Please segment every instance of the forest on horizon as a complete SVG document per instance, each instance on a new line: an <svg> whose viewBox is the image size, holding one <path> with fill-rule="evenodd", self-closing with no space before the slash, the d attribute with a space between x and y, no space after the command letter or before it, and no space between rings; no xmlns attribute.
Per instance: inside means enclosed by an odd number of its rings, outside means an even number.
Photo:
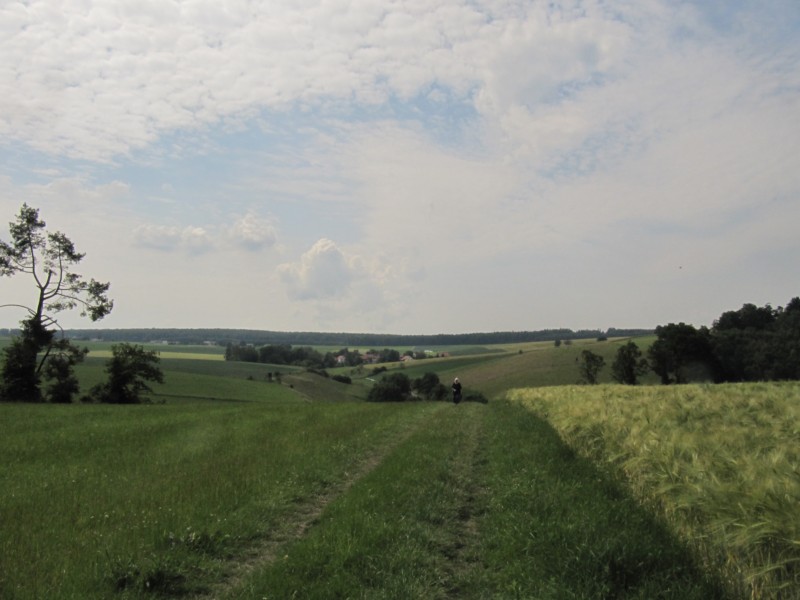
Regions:
<svg viewBox="0 0 800 600"><path fill-rule="evenodd" d="M613 337L629 337L653 334L654 329L642 329L574 330L566 328L531 331L514 331L454 334L390 334L334 332L285 332L264 330L208 328L130 328L126 329L65 329L64 333L69 339L80 340L93 339L107 341L144 343L158 341L179 344L197 344L212 343L224 346L229 343L262 344L325 345L346 347L407 346L425 346L493 344ZM0 329L0 335L16 335L19 331L15 329Z"/></svg>

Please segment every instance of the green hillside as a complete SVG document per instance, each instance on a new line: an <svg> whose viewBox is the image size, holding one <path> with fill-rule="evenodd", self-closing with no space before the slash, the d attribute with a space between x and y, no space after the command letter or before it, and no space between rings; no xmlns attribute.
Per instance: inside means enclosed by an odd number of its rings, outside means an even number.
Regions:
<svg viewBox="0 0 800 600"><path fill-rule="evenodd" d="M790 475L797 465L797 432L800 425L800 383L623 387L610 383L610 365L624 339L536 342L447 348L447 356L318 372L292 367L226 361L205 346L160 349L166 383L154 386L151 405L0 405L0 598L326 598L333 597L408 598L751 598L797 599L794 565L800 560L791 523L800 522L800 487ZM433 371L446 386L457 375L466 389L484 394L490 403L412 402L365 403L368 392L383 375L376 367L416 378ZM77 368L82 394L103 379L110 343L93 343L88 359ZM580 353L587 349L606 358L600 386L576 385ZM351 377L350 385L333 380L336 374ZM644 350L653 338L636 339Z"/></svg>

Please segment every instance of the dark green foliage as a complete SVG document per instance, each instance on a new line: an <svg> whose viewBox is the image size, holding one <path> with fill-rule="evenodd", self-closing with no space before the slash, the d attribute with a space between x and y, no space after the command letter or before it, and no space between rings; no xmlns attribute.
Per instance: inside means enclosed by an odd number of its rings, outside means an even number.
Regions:
<svg viewBox="0 0 800 600"><path fill-rule="evenodd" d="M399 351L389 348L385 348L379 351L372 348L368 353L378 358L377 359L377 362L383 363L386 362L396 362L400 360L400 355Z"/></svg>
<svg viewBox="0 0 800 600"><path fill-rule="evenodd" d="M112 357L107 364L106 371L109 377L108 381L93 388L90 397L90 401L117 404L132 404L141 403L143 393L152 391L146 382L153 382L164 383L163 373L158 365L160 359L156 352L146 350L141 346L124 343L112 346Z"/></svg>
<svg viewBox="0 0 800 600"><path fill-rule="evenodd" d="M8 401L37 402L42 401L42 395L39 387L41 379L41 372L46 360L55 334L43 326L40 318L32 317L23 321L19 335L5 351L5 357L0 384L0 397Z"/></svg>
<svg viewBox="0 0 800 600"><path fill-rule="evenodd" d="M363 360L359 351L343 348L337 352L337 356L342 356L344 361L344 366L354 367L363 364Z"/></svg>
<svg viewBox="0 0 800 600"><path fill-rule="evenodd" d="M588 384L597 384L599 372L605 366L605 359L601 356L589 350L583 350L581 353L581 360L579 364L579 370L582 381Z"/></svg>
<svg viewBox="0 0 800 600"><path fill-rule="evenodd" d="M37 364L37 347L24 337L20 336L13 339L10 345L3 350L4 359L0 384L0 397L3 401L26 402L38 402L43 399L39 387L40 378L36 368Z"/></svg>
<svg viewBox="0 0 800 600"><path fill-rule="evenodd" d="M793 298L785 308L759 307L747 303L739 310L725 312L715 321L711 330L704 327L697 329L682 322L656 328L658 338L649 350L650 366L661 377L662 383L684 383L692 379L712 379L718 382L758 381L800 379L800 298Z"/></svg>
<svg viewBox="0 0 800 600"><path fill-rule="evenodd" d="M411 391L411 381L405 374L396 372L386 375L371 388L366 401L373 402L399 402L409 400Z"/></svg>
<svg viewBox="0 0 800 600"><path fill-rule="evenodd" d="M228 343L226 347L225 356L225 361L255 362L259 362L259 353L252 345L242 343L235 345L232 343Z"/></svg>
<svg viewBox="0 0 800 600"><path fill-rule="evenodd" d="M74 397L79 391L79 382L74 372L74 366L83 361L88 352L88 348L80 348L71 344L69 340L62 338L53 343L50 348L50 352L44 367L43 374L45 379L49 381L46 391L46 399L53 403L71 403Z"/></svg>
<svg viewBox="0 0 800 600"><path fill-rule="evenodd" d="M689 379L688 375L691 370L705 372L707 377L712 376L716 371L716 361L712 351L710 333L707 327L696 328L685 323L671 324L657 327L656 332L658 338L651 346L648 352L649 359L652 370L659 375L663 384L678 383L686 383Z"/></svg>
<svg viewBox="0 0 800 600"><path fill-rule="evenodd" d="M275 344L267 345L257 348L251 344L242 342L238 344L228 343L226 347L225 359L231 361L257 362L271 364L300 366L310 369L321 369L330 368L340 365L355 367L364 364L364 358L358 351L354 351L344 348L335 353L328 352L324 354L309 346L295 347L289 344ZM400 353L396 350L386 348L382 350L370 350L371 362L395 362L400 360ZM341 356L341 363L336 359Z"/></svg>
<svg viewBox="0 0 800 600"><path fill-rule="evenodd" d="M471 391L463 394L463 402L473 402L483 404L488 404L489 400L484 394L480 392Z"/></svg>
<svg viewBox="0 0 800 600"><path fill-rule="evenodd" d="M447 398L448 392L447 388L441 383L438 375L431 372L427 372L420 377L413 380L412 385L413 390L421 397L430 400L443 400Z"/></svg>
<svg viewBox="0 0 800 600"><path fill-rule="evenodd" d="M344 375L338 375L332 375L331 379L335 381L347 384L351 384L352 383L352 379L348 376Z"/></svg>
<svg viewBox="0 0 800 600"><path fill-rule="evenodd" d="M637 385L639 377L645 374L649 371L649 366L646 359L643 358L642 353L637 344L633 341L629 341L619 348L612 366L612 375L617 382L630 385Z"/></svg>
<svg viewBox="0 0 800 600"><path fill-rule="evenodd" d="M53 332L43 328L38 321L30 319L23 322L21 332L4 351L4 359L0 383L0 398L8 401L39 402L44 400L55 403L70 403L79 389L79 384L74 372L74 366L83 360L88 350L73 346L67 338L54 339ZM43 396L40 388L42 378L50 382Z"/></svg>
<svg viewBox="0 0 800 600"><path fill-rule="evenodd" d="M715 322L711 331L711 344L718 366L718 381L746 381L800 379L800 298L793 298L785 308L774 309L767 305L761 308L746 303L739 311L727 311Z"/></svg>

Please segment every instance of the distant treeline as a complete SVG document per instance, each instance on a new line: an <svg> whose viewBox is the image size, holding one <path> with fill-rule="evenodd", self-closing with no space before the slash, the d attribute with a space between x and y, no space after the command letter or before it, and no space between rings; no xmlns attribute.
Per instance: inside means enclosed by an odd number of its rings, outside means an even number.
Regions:
<svg viewBox="0 0 800 600"><path fill-rule="evenodd" d="M593 338L604 337L629 337L652 334L653 329L623 329L611 328L606 331L594 330L550 329L535 331L518 331L454 334L410 335L358 333L286 332L239 329L194 329L142 328L138 329L66 329L66 335L73 339L97 339L106 341L144 343L162 341L179 344L197 344L210 343L225 346L230 343L259 346L271 344L285 344L306 346L367 347L477 345ZM14 334L16 330L0 330L0 334Z"/></svg>
<svg viewBox="0 0 800 600"><path fill-rule="evenodd" d="M324 369L339 366L358 366L366 362L373 363L394 362L400 360L401 354L395 349L371 350L366 355L344 348L335 353L331 352L322 353L309 346L294 347L288 344L274 344L258 347L244 343L234 344L228 342L225 352L225 361L255 362L279 365L289 365L300 366L312 369Z"/></svg>

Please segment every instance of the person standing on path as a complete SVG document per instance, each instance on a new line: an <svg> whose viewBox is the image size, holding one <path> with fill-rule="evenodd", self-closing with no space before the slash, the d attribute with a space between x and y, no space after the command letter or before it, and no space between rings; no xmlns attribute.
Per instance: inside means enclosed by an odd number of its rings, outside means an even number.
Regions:
<svg viewBox="0 0 800 600"><path fill-rule="evenodd" d="M456 377L453 382L452 386L453 400L454 403L457 404L461 401L462 397L462 387L460 382L458 378Z"/></svg>

